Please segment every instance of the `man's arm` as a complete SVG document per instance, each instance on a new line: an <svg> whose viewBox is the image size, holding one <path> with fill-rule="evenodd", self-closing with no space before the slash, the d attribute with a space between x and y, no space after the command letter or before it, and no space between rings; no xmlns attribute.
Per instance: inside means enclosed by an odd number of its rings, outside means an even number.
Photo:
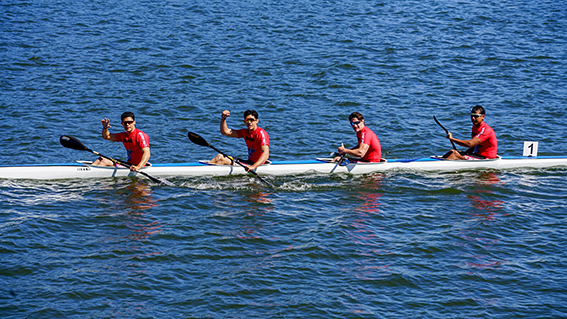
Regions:
<svg viewBox="0 0 567 319"><path fill-rule="evenodd" d="M350 149L345 148L343 144L340 145L342 146L338 148L339 154L345 154L350 155L354 157L358 157L362 158L367 152L369 148L369 144L362 143L358 145L357 146Z"/></svg>
<svg viewBox="0 0 567 319"><path fill-rule="evenodd" d="M108 129L109 128L103 128L102 132L102 136L105 140L114 141L112 142L117 142L117 140L115 134L110 133Z"/></svg>
<svg viewBox="0 0 567 319"><path fill-rule="evenodd" d="M267 145L263 145L261 146L262 154L259 160L252 165L248 167L247 166L247 171L254 170L259 166L265 162L269 157L269 146Z"/></svg>
<svg viewBox="0 0 567 319"><path fill-rule="evenodd" d="M134 171L138 171L140 168L145 167L145 166L149 160L149 159L151 155L150 149L149 147L145 147L141 149L143 153L142 158L139 164L137 165L132 165L130 168L130 170Z"/></svg>
<svg viewBox="0 0 567 319"><path fill-rule="evenodd" d="M478 138L476 136L469 140L461 140L453 138L451 133L449 131L447 138L451 141L452 141L461 146L465 147L469 149L473 148L481 144L483 142Z"/></svg>
<svg viewBox="0 0 567 319"><path fill-rule="evenodd" d="M115 134L110 133L109 130L110 126L109 121L106 117L105 119L101 120L101 122L103 126L102 132L102 136L105 140L109 140L115 142L117 141Z"/></svg>
<svg viewBox="0 0 567 319"><path fill-rule="evenodd" d="M238 136L237 132L227 127L226 119L230 116L230 112L228 110L224 110L221 116L220 130L221 134L226 136L238 138Z"/></svg>

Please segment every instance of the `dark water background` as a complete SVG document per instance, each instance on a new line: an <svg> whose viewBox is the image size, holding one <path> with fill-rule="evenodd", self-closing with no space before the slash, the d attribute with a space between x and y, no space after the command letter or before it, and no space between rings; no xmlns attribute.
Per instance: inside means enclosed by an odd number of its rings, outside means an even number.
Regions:
<svg viewBox="0 0 567 319"><path fill-rule="evenodd" d="M128 109L136 114L138 127L150 135L153 163L194 161L213 157L215 152L189 143L186 133L193 130L227 153L244 157L244 142L222 137L217 130L221 111L232 110L229 127L242 127L241 112L252 108L260 112L260 125L270 133L272 160L307 159L327 155L342 142L351 146L357 141L346 119L353 110L364 113L367 125L379 135L386 158L410 158L440 154L451 146L431 117L435 115L459 138L470 136L470 107L481 103L487 110L486 121L497 131L500 155L521 155L523 140L539 141L540 155L566 155L565 106L567 99L567 9L563 1L168 1L6 1L0 3L0 164L5 165L66 162L94 157L59 146L58 139L61 134L71 134L101 153L124 159L123 147L100 139L100 119L110 117L114 132L120 131L119 115ZM159 318L170 317L293 318L422 317L426 318L567 317L566 224L567 172L563 167L543 170L477 171L454 173L391 172L362 176L296 176L269 178L278 187L269 191L250 176L219 178L169 178L176 186L158 186L141 179L38 181L0 181L0 316L7 318Z"/></svg>

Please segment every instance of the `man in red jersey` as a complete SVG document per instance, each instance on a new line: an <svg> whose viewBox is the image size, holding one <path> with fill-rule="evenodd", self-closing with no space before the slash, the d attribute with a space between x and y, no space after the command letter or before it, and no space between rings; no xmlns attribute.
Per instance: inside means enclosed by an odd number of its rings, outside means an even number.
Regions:
<svg viewBox="0 0 567 319"><path fill-rule="evenodd" d="M121 132L116 134L109 132L109 119L105 118L101 122L103 126L102 132L102 136L105 140L109 140L115 142L122 142L127 150L128 156L127 162L131 164L130 170L137 171L146 165L151 155L148 135L140 130L135 128L136 123L134 114L131 112L126 112L121 115L121 119L125 132ZM95 162L94 160L93 165L104 166L114 166L115 164L111 160L100 157Z"/></svg>
<svg viewBox="0 0 567 319"><path fill-rule="evenodd" d="M242 162L247 165L247 171L255 170L259 166L265 163L269 157L269 135L265 130L257 126L259 121L258 114L255 110L248 110L244 112L244 122L248 128L244 129L234 130L228 128L226 120L230 115L230 111L228 110L223 111L221 116L220 131L223 135L236 138L244 138L248 149L248 160ZM234 164L230 159L225 157L221 154L219 154L209 162L210 164L225 165L229 165Z"/></svg>
<svg viewBox="0 0 567 319"><path fill-rule="evenodd" d="M471 112L471 120L473 124L471 138L470 140L461 140L453 138L451 133L449 132L447 136L448 139L461 146L469 148L465 151L452 150L445 154L443 157L447 159L458 160L468 160L489 159L493 159L497 157L497 141L494 130L489 125L484 122L485 114L485 110L481 105L476 105Z"/></svg>
<svg viewBox="0 0 567 319"><path fill-rule="evenodd" d="M364 118L362 114L358 112L353 112L349 117L350 124L355 132L358 140L358 145L350 149L345 148L343 144L338 148L338 153L341 155L349 155L360 159L357 161L364 162L381 162L381 147L380 142L376 135L372 130L365 126ZM339 161L341 157L335 157L333 161Z"/></svg>

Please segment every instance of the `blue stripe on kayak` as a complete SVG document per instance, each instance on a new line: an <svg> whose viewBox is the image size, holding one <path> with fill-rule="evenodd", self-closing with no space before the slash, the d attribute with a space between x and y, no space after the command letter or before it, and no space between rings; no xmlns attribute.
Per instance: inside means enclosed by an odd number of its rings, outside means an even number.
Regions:
<svg viewBox="0 0 567 319"><path fill-rule="evenodd" d="M293 161L289 160L291 161L273 161L272 164L273 165L293 164L311 164L322 163L326 163L326 162L315 160L301 160Z"/></svg>
<svg viewBox="0 0 567 319"><path fill-rule="evenodd" d="M170 163L156 164L152 163L152 167L177 167L182 166L186 167L187 166L211 166L206 164L197 162L193 162L187 163Z"/></svg>
<svg viewBox="0 0 567 319"><path fill-rule="evenodd" d="M304 161L276 161L272 162L272 165L283 164L312 164L329 163L327 162L316 160L306 160ZM387 162L412 162L419 161L417 162L432 161L438 161L441 159L429 158L415 158L411 159L387 159ZM378 164L380 163L376 163L374 164Z"/></svg>
<svg viewBox="0 0 567 319"><path fill-rule="evenodd" d="M389 159L386 161L391 162L400 162L404 163L409 162L419 162L434 161L438 161L442 159L432 158L415 158L413 159Z"/></svg>
<svg viewBox="0 0 567 319"><path fill-rule="evenodd" d="M0 167L43 167L62 166L85 166L85 165L78 163L54 163L52 164L23 164L15 166L13 165L0 165Z"/></svg>
<svg viewBox="0 0 567 319"><path fill-rule="evenodd" d="M157 167L169 167L190 166L211 166L206 164L197 162L192 162L190 163L172 163L156 164L152 164L152 166ZM325 163L320 161L314 160L299 160L293 161L289 160L291 161L274 161L270 164L273 165L294 164L308 164Z"/></svg>

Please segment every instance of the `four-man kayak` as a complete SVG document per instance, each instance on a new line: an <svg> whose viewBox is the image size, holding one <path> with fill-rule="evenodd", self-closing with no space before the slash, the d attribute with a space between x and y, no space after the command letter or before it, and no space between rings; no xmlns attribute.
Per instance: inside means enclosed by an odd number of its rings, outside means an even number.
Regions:
<svg viewBox="0 0 567 319"><path fill-rule="evenodd" d="M290 175L315 173L316 174L332 174L337 173L360 174L397 170L420 171L454 171L486 169L543 168L559 166L567 166L567 157L551 156L540 156L538 157L500 157L496 159L478 160L445 160L433 157L429 158L409 159L392 159L377 163L348 163L341 165L331 162L327 159L288 161L275 161L268 165L259 166L256 172L260 175ZM84 178L101 178L135 176L143 176L124 167L109 167L93 166L87 161L79 161L74 163L30 165L18 166L0 166L0 179L27 179L46 180ZM141 169L146 173L153 176L187 177L210 176L243 175L248 173L240 166L210 165L203 163L168 163L166 164L157 164Z"/></svg>

